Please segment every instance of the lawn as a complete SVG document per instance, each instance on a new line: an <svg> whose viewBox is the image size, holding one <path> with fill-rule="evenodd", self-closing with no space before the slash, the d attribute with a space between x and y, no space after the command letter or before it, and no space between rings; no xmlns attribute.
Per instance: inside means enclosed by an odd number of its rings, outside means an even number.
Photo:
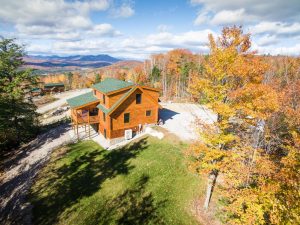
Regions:
<svg viewBox="0 0 300 225"><path fill-rule="evenodd" d="M203 187L199 178L188 171L183 152L187 145L169 139L161 140L151 137L145 137L135 142L118 150L108 151L103 149L93 141L84 141L61 148L54 151L48 164L39 174L31 189L30 198L33 205L33 224L40 224L146 224L198 224L192 213L191 206L194 199L198 198L200 191Z"/></svg>

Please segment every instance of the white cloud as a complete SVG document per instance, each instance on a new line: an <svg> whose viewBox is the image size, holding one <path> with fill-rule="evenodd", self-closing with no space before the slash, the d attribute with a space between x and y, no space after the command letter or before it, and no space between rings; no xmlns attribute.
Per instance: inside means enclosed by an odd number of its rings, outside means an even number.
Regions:
<svg viewBox="0 0 300 225"><path fill-rule="evenodd" d="M92 38L73 41L56 41L49 45L48 42L46 46L36 45L28 45L28 51L32 54L39 54L43 52L50 54L93 54L104 53L111 54L115 56L137 58L143 59L147 57L151 54L169 51L174 48L187 48L195 52L208 52L208 34L211 33L216 34L212 31L207 29L208 30L203 30L191 31L179 34L175 34L167 32L161 32L142 37L122 37L111 40L107 40L102 38Z"/></svg>
<svg viewBox="0 0 300 225"><path fill-rule="evenodd" d="M244 22L247 17L245 14L245 9L241 8L243 9L231 10L223 10L215 14L211 21L212 24L217 25L229 25L240 24Z"/></svg>
<svg viewBox="0 0 300 225"><path fill-rule="evenodd" d="M300 21L300 15L299 13L300 9L300 5L299 0L284 0L286 1L278 0L267 1L259 0L202 0L191 0L192 5L197 6L201 6L201 14L199 14L194 21L194 24L197 25L201 24L207 21L206 15L211 15L212 19L211 23L215 25L248 24L264 21Z"/></svg>
<svg viewBox="0 0 300 225"><path fill-rule="evenodd" d="M271 35L265 35L261 37L260 37L257 42L258 45L263 46L268 46L276 44L280 41L278 39L275 35L269 36Z"/></svg>
<svg viewBox="0 0 300 225"><path fill-rule="evenodd" d="M198 15L196 19L194 21L194 25L200 25L206 23L209 19L208 12L204 11L201 11Z"/></svg>
<svg viewBox="0 0 300 225"><path fill-rule="evenodd" d="M257 49L259 54L263 54L280 55L299 55L300 51L300 44L296 44L294 45L289 47L279 46L259 46L255 49Z"/></svg>
<svg viewBox="0 0 300 225"><path fill-rule="evenodd" d="M112 25L110 24L98 24L94 26L93 29L88 31L87 33L88 35L104 37L104 36L108 37L112 37L121 35L121 32L114 29Z"/></svg>
<svg viewBox="0 0 300 225"><path fill-rule="evenodd" d="M300 35L300 23L296 22L294 23L274 22L261 22L257 24L249 27L250 32L251 32L254 34L264 34L266 33L279 35L298 36Z"/></svg>
<svg viewBox="0 0 300 225"><path fill-rule="evenodd" d="M109 9L110 0L71 1L61 0L23 0L22 5L18 1L10 0L12 1L0 0L0 4L4 7L0 7L0 21L11 24L13 24L16 30L16 37L26 39L35 39L39 38L46 39L69 40L79 40L86 37L87 34L100 37L114 37L120 35L120 31L115 30L110 24L94 24L90 18L90 13L93 11L103 11Z"/></svg>
<svg viewBox="0 0 300 225"><path fill-rule="evenodd" d="M112 9L111 13L114 18L127 18L133 16L135 12L133 8L130 4L123 3L120 7L114 8Z"/></svg>

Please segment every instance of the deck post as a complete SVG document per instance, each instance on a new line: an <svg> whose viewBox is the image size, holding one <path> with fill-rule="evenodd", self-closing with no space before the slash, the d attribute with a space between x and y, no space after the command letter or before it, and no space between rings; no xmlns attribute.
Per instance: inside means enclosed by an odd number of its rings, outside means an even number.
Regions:
<svg viewBox="0 0 300 225"><path fill-rule="evenodd" d="M72 112L72 109L70 109L70 115L72 128L73 130L73 121L72 114L73 116Z"/></svg>
<svg viewBox="0 0 300 225"><path fill-rule="evenodd" d="M88 112L88 128L89 138L90 140L90 119L89 110Z"/></svg>
<svg viewBox="0 0 300 225"><path fill-rule="evenodd" d="M76 120L76 124L77 132L77 138L79 142L79 138L78 125L78 119L77 119ZM76 111L75 109L76 117L77 118L78 115L77 113L77 109Z"/></svg>

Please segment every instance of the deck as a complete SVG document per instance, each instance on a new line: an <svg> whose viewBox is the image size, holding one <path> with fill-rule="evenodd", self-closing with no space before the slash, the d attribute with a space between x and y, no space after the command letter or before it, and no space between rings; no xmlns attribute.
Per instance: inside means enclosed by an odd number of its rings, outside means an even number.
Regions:
<svg viewBox="0 0 300 225"><path fill-rule="evenodd" d="M92 124L99 123L99 116L97 115L90 116L87 112L87 114L79 114L75 112L72 112L72 119L74 123L79 125L80 124Z"/></svg>

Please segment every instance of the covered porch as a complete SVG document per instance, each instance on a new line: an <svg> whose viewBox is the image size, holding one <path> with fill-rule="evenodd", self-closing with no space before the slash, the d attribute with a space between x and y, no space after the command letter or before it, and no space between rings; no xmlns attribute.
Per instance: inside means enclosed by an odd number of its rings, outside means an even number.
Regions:
<svg viewBox="0 0 300 225"><path fill-rule="evenodd" d="M97 107L98 103L99 105L99 100L94 96L92 92L91 92L84 94L67 100L67 101L71 108L70 111L70 115L73 129L79 140L79 134L78 130L79 126L84 128L90 138L91 129L91 126L95 127L96 131L98 130L99 118L99 113L98 115L99 110Z"/></svg>
<svg viewBox="0 0 300 225"><path fill-rule="evenodd" d="M72 122L78 124L78 125L85 124L92 124L99 123L98 109L96 108L95 108L90 111L89 109L71 109L71 118Z"/></svg>

